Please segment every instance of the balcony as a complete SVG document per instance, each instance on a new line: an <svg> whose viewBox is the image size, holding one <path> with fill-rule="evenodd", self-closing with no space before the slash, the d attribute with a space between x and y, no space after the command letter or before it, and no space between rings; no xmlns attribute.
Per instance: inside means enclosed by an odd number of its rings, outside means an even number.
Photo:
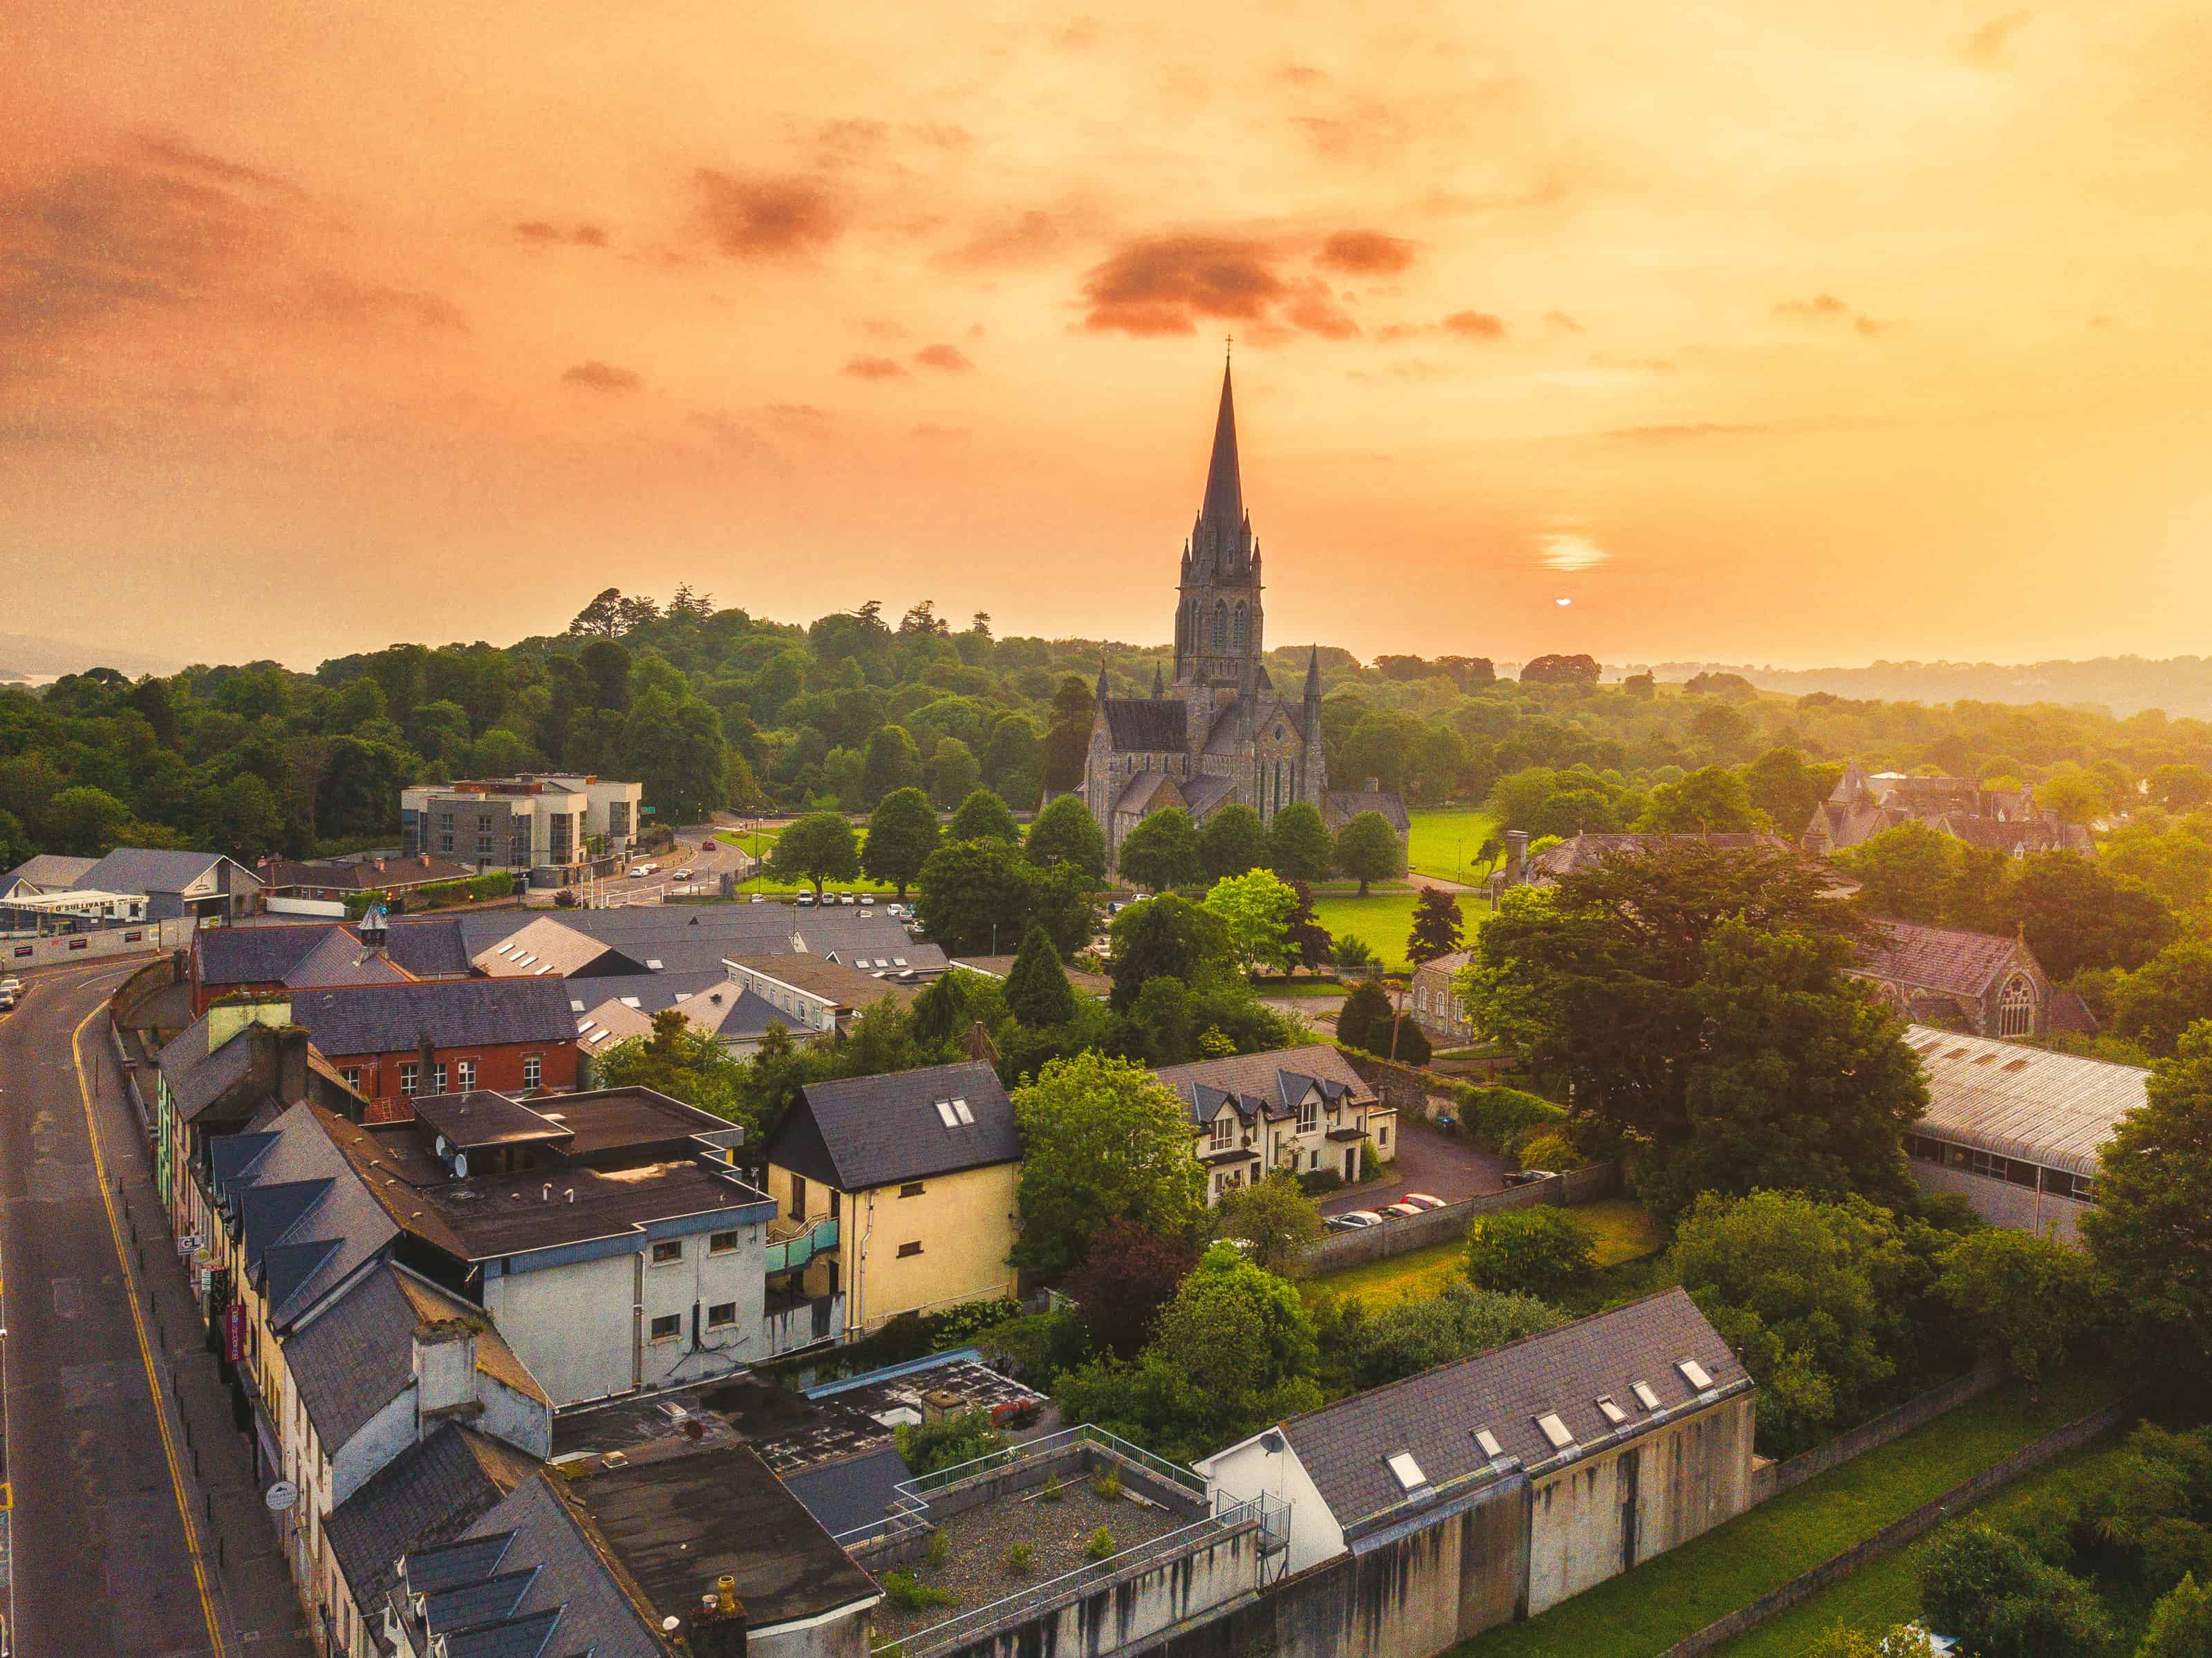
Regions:
<svg viewBox="0 0 2212 1658"><path fill-rule="evenodd" d="M817 1255L837 1247L839 1235L839 1219L833 1217L816 1221L781 1240L775 1238L775 1233L789 1224L781 1222L770 1225L771 1240L766 1250L766 1272L774 1273L803 1268Z"/></svg>

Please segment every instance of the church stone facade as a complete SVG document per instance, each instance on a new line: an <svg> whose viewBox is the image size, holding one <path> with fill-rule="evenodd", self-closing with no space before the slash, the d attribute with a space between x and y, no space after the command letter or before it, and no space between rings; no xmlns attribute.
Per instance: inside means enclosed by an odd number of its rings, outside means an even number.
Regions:
<svg viewBox="0 0 2212 1658"><path fill-rule="evenodd" d="M1322 808L1328 787L1321 733L1321 692L1316 650L1310 659L1302 694L1294 700L1278 694L1261 661L1264 646L1261 554L1243 500L1230 373L1225 369L1202 508L1182 552L1174 631L1176 676L1170 686L1158 669L1149 698L1111 698L1103 667L1082 793L1115 859L1128 832L1149 813L1179 805L1198 823L1232 801L1249 806L1269 823L1282 808L1301 801Z"/></svg>

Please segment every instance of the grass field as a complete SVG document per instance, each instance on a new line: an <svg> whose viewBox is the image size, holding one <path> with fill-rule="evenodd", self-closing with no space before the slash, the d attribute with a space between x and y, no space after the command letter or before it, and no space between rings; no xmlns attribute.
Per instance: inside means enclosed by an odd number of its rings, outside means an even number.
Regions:
<svg viewBox="0 0 2212 1658"><path fill-rule="evenodd" d="M1304 1281L1301 1286L1310 1298L1325 1290L1377 1302L1431 1294L1460 1274L1464 1245L1455 1240ZM1569 1212L1595 1234L1598 1265L1601 1271L1650 1254L1668 1242L1663 1227L1641 1206L1625 1198L1576 1206Z"/></svg>
<svg viewBox="0 0 2212 1658"><path fill-rule="evenodd" d="M1389 972L1404 971L1407 964L1406 953L1416 893L1413 888L1372 891L1365 899L1354 895L1316 895L1316 917L1333 937L1358 936L1373 950ZM1486 902L1472 902L1464 895L1459 899L1463 928L1469 936L1487 911Z"/></svg>
<svg viewBox="0 0 2212 1658"><path fill-rule="evenodd" d="M2018 1385L2002 1387L1878 1450L1870 1452L1766 1503L1724 1526L1583 1593L1536 1618L1486 1632L1454 1650L1468 1658L1649 1658L1705 1625L1810 1569L2039 1437L2110 1401L2125 1390L2129 1379L2108 1371L2085 1369L2046 1383L2040 1404L2031 1404Z"/></svg>
<svg viewBox="0 0 2212 1658"><path fill-rule="evenodd" d="M1410 814L1409 866L1413 871L1435 877L1477 884L1483 872L1474 864L1483 844L1495 829L1495 821L1486 814L1470 808L1411 810Z"/></svg>
<svg viewBox="0 0 2212 1658"><path fill-rule="evenodd" d="M741 833L720 832L714 838L765 858L781 832L781 826ZM802 881L788 881L762 876L738 884L736 890L741 894L789 895L812 891L811 883ZM891 885L860 879L847 881L825 881L824 891L895 895L896 890ZM855 844L865 844L865 832L855 830Z"/></svg>

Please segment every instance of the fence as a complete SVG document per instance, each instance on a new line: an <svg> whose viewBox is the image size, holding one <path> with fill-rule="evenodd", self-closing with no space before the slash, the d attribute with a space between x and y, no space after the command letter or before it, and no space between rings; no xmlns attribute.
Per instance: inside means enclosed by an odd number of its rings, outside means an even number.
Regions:
<svg viewBox="0 0 2212 1658"><path fill-rule="evenodd" d="M1556 1175L1531 1184L1464 1200L1415 1217L1395 1218L1359 1231L1332 1234L1308 1247L1300 1264L1304 1273L1317 1275L1462 1238L1475 1216L1543 1204L1574 1204L1613 1195L1620 1189L1620 1166L1611 1161Z"/></svg>
<svg viewBox="0 0 2212 1658"><path fill-rule="evenodd" d="M2054 1431L1805 1573L1669 1647L1656 1658L1699 1658L1797 1605L1868 1564L1921 1537L1948 1518L2066 1453L2092 1442L2128 1417L2133 1411L2132 1398L2121 1399Z"/></svg>
<svg viewBox="0 0 2212 1658"><path fill-rule="evenodd" d="M2001 1362L1987 1358L1973 1370L1916 1397L1896 1408L1783 1462L1761 1464L1753 1473L1749 1501L1757 1504L1867 1452L1893 1442L1954 1409L1992 1390L2004 1377Z"/></svg>

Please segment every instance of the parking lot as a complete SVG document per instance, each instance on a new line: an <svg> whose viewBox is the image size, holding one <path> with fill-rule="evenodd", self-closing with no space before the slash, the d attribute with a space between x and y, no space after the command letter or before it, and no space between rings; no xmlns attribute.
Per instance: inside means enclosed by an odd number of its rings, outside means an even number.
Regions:
<svg viewBox="0 0 2212 1658"><path fill-rule="evenodd" d="M1423 1192L1450 1203L1504 1189L1511 1164L1456 1137L1442 1132L1425 1122L1401 1115L1395 1131L1398 1155L1389 1180L1330 1195L1319 1204L1324 1216L1354 1210L1377 1209L1395 1200L1401 1192Z"/></svg>

